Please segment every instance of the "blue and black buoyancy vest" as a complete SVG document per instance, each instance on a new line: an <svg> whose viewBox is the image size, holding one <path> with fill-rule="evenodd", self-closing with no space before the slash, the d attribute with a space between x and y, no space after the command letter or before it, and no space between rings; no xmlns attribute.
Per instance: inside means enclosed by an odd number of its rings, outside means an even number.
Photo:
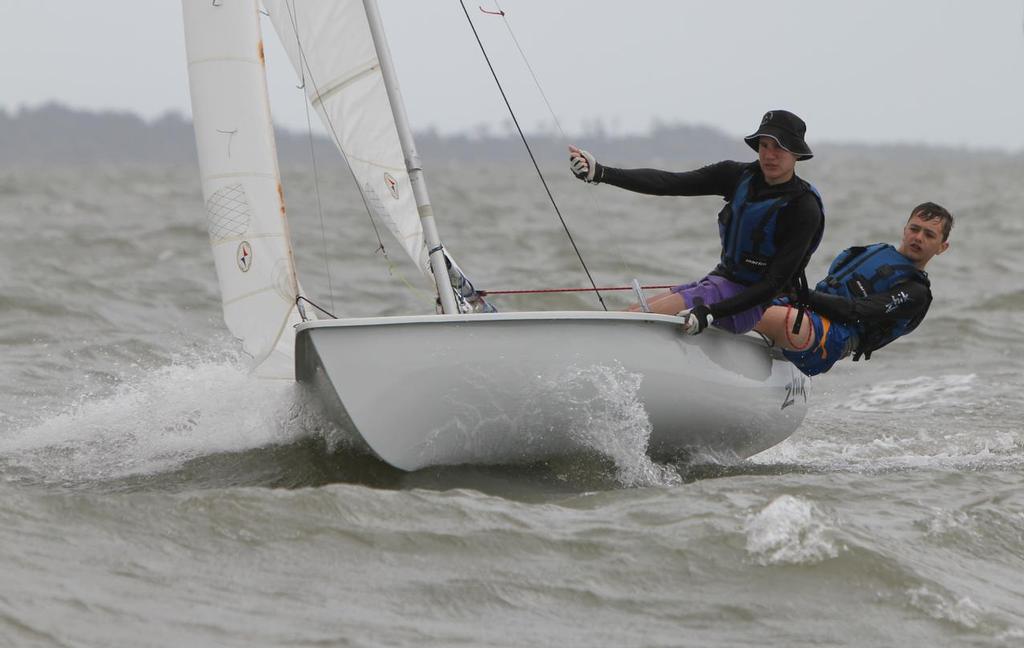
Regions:
<svg viewBox="0 0 1024 648"><path fill-rule="evenodd" d="M754 284L765 276L769 264L776 254L775 236L779 211L807 191L813 192L821 207L820 193L811 185L797 178L797 188L790 192L756 201L751 199L754 172L747 169L742 175L732 199L719 214L719 228L722 247L720 267L726 271L730 279L745 285ZM798 276L802 274L807 263L820 242L823 234L823 227L820 227L811 246L798 271Z"/></svg>
<svg viewBox="0 0 1024 648"><path fill-rule="evenodd" d="M775 235L779 211L809 190L815 197L824 216L823 202L817 188L798 178L792 191L755 201L751 200L754 172L748 169L743 173L731 200L719 213L719 227L722 249L720 265L730 279L745 285L752 285L766 276L768 266L776 254ZM795 289L799 302L805 301L808 293L808 286L805 270L806 266L822 239L824 228L823 218L811 245L801 262L789 286L780 286L781 290ZM804 315L804 307L800 305L793 329L798 332Z"/></svg>
<svg viewBox="0 0 1024 648"><path fill-rule="evenodd" d="M911 261L889 244L879 243L867 246L855 246L844 251L831 263L828 276L817 284L815 291L852 298L863 298L870 295L888 291L900 284L909 281L916 281L928 288L928 304L914 317L878 323L857 323L859 342L852 359L858 360L861 355L870 360L871 353L915 329L924 318L931 301L930 283L927 274L915 267Z"/></svg>

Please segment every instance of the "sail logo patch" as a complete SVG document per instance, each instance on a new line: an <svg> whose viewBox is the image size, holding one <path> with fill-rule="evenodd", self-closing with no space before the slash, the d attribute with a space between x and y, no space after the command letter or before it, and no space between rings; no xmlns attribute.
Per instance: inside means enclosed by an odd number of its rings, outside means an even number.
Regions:
<svg viewBox="0 0 1024 648"><path fill-rule="evenodd" d="M384 178L386 184L391 195L395 200L399 199L398 185L398 181L389 173L385 173Z"/></svg>
<svg viewBox="0 0 1024 648"><path fill-rule="evenodd" d="M236 259L239 268L242 272L246 272L252 267L252 251L250 243L247 241L242 241L237 248Z"/></svg>

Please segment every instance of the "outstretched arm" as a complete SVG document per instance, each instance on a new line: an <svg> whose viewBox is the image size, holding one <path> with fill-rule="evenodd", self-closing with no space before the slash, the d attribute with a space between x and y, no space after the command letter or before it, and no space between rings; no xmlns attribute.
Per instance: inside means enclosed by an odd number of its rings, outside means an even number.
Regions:
<svg viewBox="0 0 1024 648"><path fill-rule="evenodd" d="M663 196L684 196L717 195L730 198L743 172L750 164L740 162L724 161L691 171L683 172L672 172L649 168L625 169L603 166L601 182L639 193Z"/></svg>
<svg viewBox="0 0 1024 648"><path fill-rule="evenodd" d="M672 172L649 168L631 169L619 169L600 164L592 154L575 146L569 145L570 170L576 177L589 183L606 183L640 193L652 195L673 196L719 195L729 198L743 172L750 163L725 161L688 172Z"/></svg>
<svg viewBox="0 0 1024 648"><path fill-rule="evenodd" d="M816 312L834 321L845 323L858 322L881 322L913 318L929 305L930 295L927 287L916 281L907 281L887 291L860 298L854 298L813 291L809 295L808 306Z"/></svg>

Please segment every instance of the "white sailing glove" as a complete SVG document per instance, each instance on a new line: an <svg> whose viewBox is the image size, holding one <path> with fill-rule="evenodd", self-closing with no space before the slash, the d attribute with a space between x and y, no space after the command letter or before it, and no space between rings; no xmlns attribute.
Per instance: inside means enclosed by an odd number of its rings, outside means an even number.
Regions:
<svg viewBox="0 0 1024 648"><path fill-rule="evenodd" d="M702 332L713 323L714 319L706 305L701 304L693 308L684 310L678 313L677 317L681 317L685 320L682 326L684 334L691 335L696 335Z"/></svg>
<svg viewBox="0 0 1024 648"><path fill-rule="evenodd" d="M571 145L569 146L570 158L570 170L576 177L588 183L593 183L600 182L600 177L597 173L600 165L596 161L593 155L586 151Z"/></svg>

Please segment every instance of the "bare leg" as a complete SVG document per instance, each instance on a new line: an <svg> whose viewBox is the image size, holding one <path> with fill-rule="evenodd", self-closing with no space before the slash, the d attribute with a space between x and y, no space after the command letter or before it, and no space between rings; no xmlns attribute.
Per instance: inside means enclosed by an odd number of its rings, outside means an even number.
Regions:
<svg viewBox="0 0 1024 648"><path fill-rule="evenodd" d="M669 291L657 295L648 300L648 305L651 312L668 315L675 315L688 307L684 299L680 294ZM633 304L627 310L634 312L642 310L638 304Z"/></svg>
<svg viewBox="0 0 1024 648"><path fill-rule="evenodd" d="M796 320L797 309L785 306L770 306L766 311L754 329L773 340L775 345L787 350L804 351L810 347L814 338L813 327L809 317L805 316L797 333L792 333L792 328Z"/></svg>

